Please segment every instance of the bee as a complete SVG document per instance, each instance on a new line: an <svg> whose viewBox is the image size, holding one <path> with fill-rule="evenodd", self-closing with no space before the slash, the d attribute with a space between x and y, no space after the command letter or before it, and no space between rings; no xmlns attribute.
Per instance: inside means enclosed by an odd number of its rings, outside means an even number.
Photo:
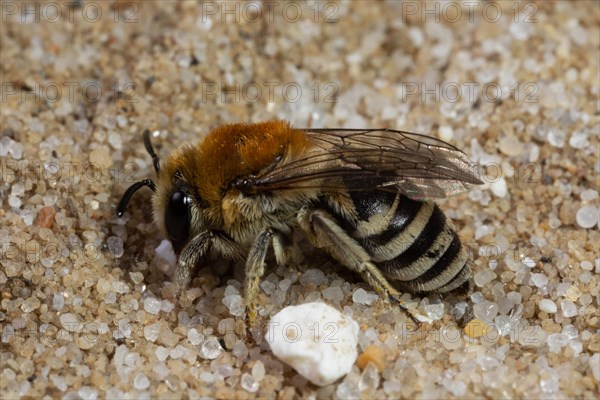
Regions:
<svg viewBox="0 0 600 400"><path fill-rule="evenodd" d="M467 293L470 287L471 268L453 224L432 200L460 193L481 182L472 164L464 153L443 141L423 135L388 129L296 129L284 121L269 121L253 124L229 124L214 129L198 145L187 144L174 151L163 163L153 150L148 129L143 134L145 147L152 159L158 182L146 179L132 185L124 194L117 208L117 216L122 216L131 197L137 190L146 186L153 190L152 204L154 221L160 230L170 241L177 256L175 282L178 294L188 286L196 268L217 257L245 261L245 299L247 324L253 326L256 316L256 301L268 251L272 247L277 265L283 265L297 258L299 250L292 237L294 231L301 230L314 246L323 249L342 265L359 274L381 297L399 305L413 320L421 322L430 320L399 298L402 290L413 294L442 293Z"/></svg>

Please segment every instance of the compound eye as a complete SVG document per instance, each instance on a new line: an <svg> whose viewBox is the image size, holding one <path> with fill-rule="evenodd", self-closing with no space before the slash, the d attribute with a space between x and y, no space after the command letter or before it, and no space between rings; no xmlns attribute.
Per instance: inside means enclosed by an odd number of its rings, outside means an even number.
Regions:
<svg viewBox="0 0 600 400"><path fill-rule="evenodd" d="M189 236L190 220L189 206L190 202L189 196L183 191L177 191L172 194L165 212L165 224L167 232L175 250L178 253L187 241Z"/></svg>

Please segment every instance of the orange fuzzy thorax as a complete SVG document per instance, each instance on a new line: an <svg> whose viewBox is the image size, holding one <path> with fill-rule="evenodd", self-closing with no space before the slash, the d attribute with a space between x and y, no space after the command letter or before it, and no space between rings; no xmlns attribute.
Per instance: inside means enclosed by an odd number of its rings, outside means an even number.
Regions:
<svg viewBox="0 0 600 400"><path fill-rule="evenodd" d="M253 124L233 124L220 126L212 131L197 145L184 147L173 154L169 159L161 172L162 176L172 177L176 170L180 172L191 187L197 188L199 195L211 205L216 206L223 198L230 184L234 179L256 173L268 167L275 162L278 156L282 156L283 162L293 159L304 153L311 145L307 137L303 131L294 129L286 121L269 121Z"/></svg>

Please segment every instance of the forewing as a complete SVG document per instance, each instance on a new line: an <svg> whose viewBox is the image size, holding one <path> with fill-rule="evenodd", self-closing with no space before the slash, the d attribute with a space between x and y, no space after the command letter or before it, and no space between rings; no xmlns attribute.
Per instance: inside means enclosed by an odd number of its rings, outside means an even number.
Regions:
<svg viewBox="0 0 600 400"><path fill-rule="evenodd" d="M329 189L371 190L375 189L399 191L414 199L420 200L445 197L466 191L473 185L482 183L477 177L477 171L465 154L453 146L432 137L388 129L370 130L338 129L310 129L305 131L316 147L303 157L285 165L276 167L252 180L251 184L254 192L297 189L311 187L319 187Z"/></svg>

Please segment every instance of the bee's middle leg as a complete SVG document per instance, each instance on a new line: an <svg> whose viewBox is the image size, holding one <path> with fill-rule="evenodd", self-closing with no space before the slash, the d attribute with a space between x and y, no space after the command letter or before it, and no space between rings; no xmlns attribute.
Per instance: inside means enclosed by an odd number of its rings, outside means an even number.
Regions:
<svg viewBox="0 0 600 400"><path fill-rule="evenodd" d="M332 256L345 266L359 273L367 283L371 285L382 298L386 298L397 304L416 322L432 322L429 318L419 313L400 299L400 293L391 285L372 261L365 249L354 239L347 234L327 213L319 210L312 210L303 215L301 223L304 229L309 230L309 234L318 245L328 250Z"/></svg>
<svg viewBox="0 0 600 400"><path fill-rule="evenodd" d="M272 228L267 228L257 237L248 254L246 265L246 288L245 292L246 312L246 319L249 326L253 327L256 317L256 299L259 293L260 283L265 271L265 260L269 247L272 246L274 251L275 257L278 264L283 265L290 256L289 247L289 242L284 234L276 229Z"/></svg>

